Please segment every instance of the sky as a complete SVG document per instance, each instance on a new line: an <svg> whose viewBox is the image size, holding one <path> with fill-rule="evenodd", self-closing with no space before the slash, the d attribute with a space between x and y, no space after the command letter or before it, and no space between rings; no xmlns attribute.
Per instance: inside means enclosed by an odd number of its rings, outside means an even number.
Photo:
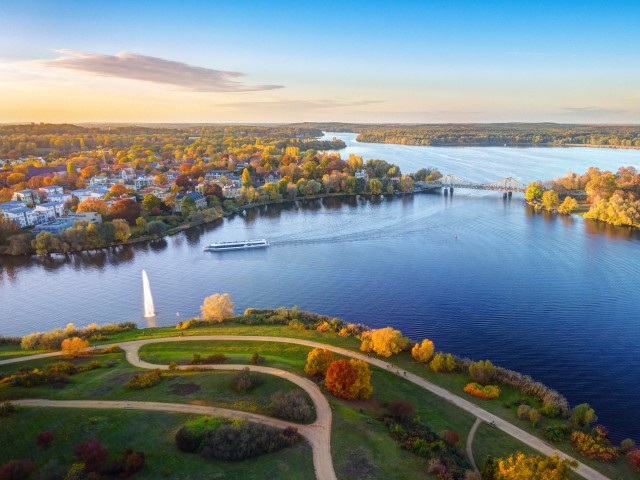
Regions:
<svg viewBox="0 0 640 480"><path fill-rule="evenodd" d="M386 123L489 122L640 123L640 1L494 1L490 0L354 1L170 1L1 0L0 7L0 122L159 122L222 123L326 121Z"/></svg>

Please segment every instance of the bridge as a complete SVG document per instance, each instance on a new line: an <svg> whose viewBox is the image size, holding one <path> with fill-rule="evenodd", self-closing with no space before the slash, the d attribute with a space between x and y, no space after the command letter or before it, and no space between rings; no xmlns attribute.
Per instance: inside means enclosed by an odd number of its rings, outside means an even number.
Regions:
<svg viewBox="0 0 640 480"><path fill-rule="evenodd" d="M461 178L452 174L447 174L436 180L428 182L415 182L415 190L430 190L438 188L444 188L444 194L453 193L454 188L472 189L498 191L504 192L505 196L514 192L525 192L527 185L518 181L511 177L507 177L490 183L475 183Z"/></svg>

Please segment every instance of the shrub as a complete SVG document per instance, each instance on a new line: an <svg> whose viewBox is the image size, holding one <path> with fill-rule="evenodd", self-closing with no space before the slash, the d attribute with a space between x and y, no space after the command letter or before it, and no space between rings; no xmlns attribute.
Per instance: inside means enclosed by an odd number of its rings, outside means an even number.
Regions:
<svg viewBox="0 0 640 480"><path fill-rule="evenodd" d="M546 457L531 454L527 455L519 452L504 459L497 459L497 468L493 471L498 474L490 478L513 479L550 480L568 480L572 471L571 467L576 467L578 463L561 459L557 454L552 456Z"/></svg>
<svg viewBox="0 0 640 480"><path fill-rule="evenodd" d="M171 371L179 370L178 369L178 364L174 361L168 365L168 369Z"/></svg>
<svg viewBox="0 0 640 480"><path fill-rule="evenodd" d="M72 375L78 373L78 368L70 362L64 361L59 361L61 362L56 362L45 366L45 374L59 374Z"/></svg>
<svg viewBox="0 0 640 480"><path fill-rule="evenodd" d="M325 385L328 391L335 396L351 400L359 399L366 400L372 394L372 388L370 382L371 373L368 364L360 360L351 359L349 360L339 360L332 362L327 371L325 379Z"/></svg>
<svg viewBox="0 0 640 480"><path fill-rule="evenodd" d="M64 354L71 357L77 357L86 354L85 350L89 347L89 341L82 339L78 337L71 337L73 338L68 338L62 341L61 348Z"/></svg>
<svg viewBox="0 0 640 480"><path fill-rule="evenodd" d="M117 345L112 345L110 346L99 349L93 350L90 352L93 354L108 354L119 353L123 352L122 348Z"/></svg>
<svg viewBox="0 0 640 480"><path fill-rule="evenodd" d="M18 407L13 404L9 402L5 402L0 404L0 417L6 417L18 411Z"/></svg>
<svg viewBox="0 0 640 480"><path fill-rule="evenodd" d="M551 425L547 425L542 428L541 432L544 438L554 442L561 442L564 440L566 432L566 426L561 424L553 424Z"/></svg>
<svg viewBox="0 0 640 480"><path fill-rule="evenodd" d="M201 455L206 458L230 461L237 461L276 451L299 442L300 437L296 430L292 428L281 430L274 427L258 424L236 421L234 422L226 422L218 428L205 432L203 438Z"/></svg>
<svg viewBox="0 0 640 480"><path fill-rule="evenodd" d="M634 449L636 445L634 440L629 438L625 438L627 439L622 440L620 444L620 450L622 453L626 453Z"/></svg>
<svg viewBox="0 0 640 480"><path fill-rule="evenodd" d="M120 476L130 476L138 472L143 468L145 461L145 456L143 452L135 452L130 448L126 448L123 452L124 473Z"/></svg>
<svg viewBox="0 0 640 480"><path fill-rule="evenodd" d="M360 348L362 351L369 352L373 351L377 354L385 357L389 357L394 354L397 354L409 347L410 343L408 338L403 336L401 332L390 327L377 329L362 333L361 338L361 344Z"/></svg>
<svg viewBox="0 0 640 480"><path fill-rule="evenodd" d="M518 406L517 413L518 418L522 420L528 421L531 409L530 405L522 404Z"/></svg>
<svg viewBox="0 0 640 480"><path fill-rule="evenodd" d="M445 353L439 352L433 358L429 364L429 367L435 372L442 372L447 373L456 370L457 364L452 354Z"/></svg>
<svg viewBox="0 0 640 480"><path fill-rule="evenodd" d="M262 383L261 378L254 374L252 374L249 368L245 367L242 371L235 375L234 379L233 377L231 388L235 391L243 393L249 391L257 386Z"/></svg>
<svg viewBox="0 0 640 480"><path fill-rule="evenodd" d="M204 320L210 322L214 321L219 323L233 315L235 305L228 293L221 294L214 294L206 298L205 299L201 307L201 315Z"/></svg>
<svg viewBox="0 0 640 480"><path fill-rule="evenodd" d="M584 404L577 405L571 412L570 422L571 426L575 429L582 429L597 421L597 417L594 410L586 403L582 403Z"/></svg>
<svg viewBox="0 0 640 480"><path fill-rule="evenodd" d="M440 434L440 437L449 445L457 445L459 441L459 435L454 431L447 430L443 430Z"/></svg>
<svg viewBox="0 0 640 480"><path fill-rule="evenodd" d="M46 383L48 378L43 373L37 369L29 370L11 377L11 386L19 386L29 388Z"/></svg>
<svg viewBox="0 0 640 480"><path fill-rule="evenodd" d="M202 433L194 432L189 429L185 426L182 426L178 431L175 436L176 446L183 452L188 453L192 453L196 451L200 446L203 437Z"/></svg>
<svg viewBox="0 0 640 480"><path fill-rule="evenodd" d="M333 353L327 349L315 348L310 351L307 357L307 361L304 369L307 374L311 376L319 374L326 375L328 369L331 363L335 361L335 357Z"/></svg>
<svg viewBox="0 0 640 480"><path fill-rule="evenodd" d="M495 368L492 363L488 360L485 361L481 360L474 363L469 366L469 373L473 379L473 380L481 385L487 385L494 379L495 375Z"/></svg>
<svg viewBox="0 0 640 480"><path fill-rule="evenodd" d="M414 419L415 415L415 410L413 406L407 401L403 399L396 399L388 404L388 409L390 414L397 422L402 423L406 423L410 422Z"/></svg>
<svg viewBox="0 0 640 480"><path fill-rule="evenodd" d="M632 468L636 471L640 471L640 449L636 449L629 451L626 455L627 461Z"/></svg>
<svg viewBox="0 0 640 480"><path fill-rule="evenodd" d="M302 392L297 391L286 393L278 391L271 397L271 401L268 408L270 414L276 417L297 422L307 422L313 419L314 415L313 409L306 399Z"/></svg>
<svg viewBox="0 0 640 480"><path fill-rule="evenodd" d="M11 460L0 466L0 479L5 480L27 480L35 470L35 466L29 461L17 460Z"/></svg>
<svg viewBox="0 0 640 480"><path fill-rule="evenodd" d="M86 472L95 472L100 468L107 458L108 452L106 448L96 439L88 439L75 447L74 452L77 458L84 464L84 468Z"/></svg>
<svg viewBox="0 0 640 480"><path fill-rule="evenodd" d="M45 431L40 433L37 437L35 442L36 446L41 447L48 447L52 443L54 439L54 436L53 432L49 431Z"/></svg>
<svg viewBox="0 0 640 480"><path fill-rule="evenodd" d="M558 405L551 403L546 403L541 407L540 411L543 416L550 418L555 418L559 416L560 414L560 409Z"/></svg>
<svg viewBox="0 0 640 480"><path fill-rule="evenodd" d="M532 408L529 413L529 420L533 428L537 428L540 418L540 412L536 409Z"/></svg>
<svg viewBox="0 0 640 480"><path fill-rule="evenodd" d="M488 385L484 386L474 382L468 384L463 388L464 392L468 393L478 398L485 399L493 399L499 397L501 392L499 387L494 385Z"/></svg>
<svg viewBox="0 0 640 480"><path fill-rule="evenodd" d="M191 360L188 363L191 365L199 365L203 363L202 360L201 355L199 354L193 353L192 356Z"/></svg>
<svg viewBox="0 0 640 480"><path fill-rule="evenodd" d="M213 354L204 358L202 361L203 364L217 364L224 363L227 359L227 357L223 354Z"/></svg>
<svg viewBox="0 0 640 480"><path fill-rule="evenodd" d="M589 458L607 462L615 461L618 457L617 449L611 445L609 441L596 430L591 434L580 431L574 431L571 437L574 447L578 453Z"/></svg>
<svg viewBox="0 0 640 480"><path fill-rule="evenodd" d="M251 364L256 365L258 365L263 363L266 361L264 357L260 355L256 352L257 353L253 353L250 359Z"/></svg>
<svg viewBox="0 0 640 480"><path fill-rule="evenodd" d="M162 374L161 371L156 369L150 372L138 374L133 377L124 384L124 388L130 390L139 390L149 388L159 384L162 378Z"/></svg>
<svg viewBox="0 0 640 480"><path fill-rule="evenodd" d="M433 355L434 351L434 344L431 340L427 339L423 339L421 343L416 343L413 347L411 351L412 357L417 361L421 363L428 363Z"/></svg>

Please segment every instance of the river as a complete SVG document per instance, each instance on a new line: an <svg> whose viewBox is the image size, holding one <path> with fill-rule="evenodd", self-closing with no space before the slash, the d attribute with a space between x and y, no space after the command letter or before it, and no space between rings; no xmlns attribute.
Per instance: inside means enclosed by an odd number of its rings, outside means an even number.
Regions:
<svg viewBox="0 0 640 480"><path fill-rule="evenodd" d="M612 428L614 439L630 436L640 440L640 384L637 373L637 347L640 343L640 235L628 229L606 226L577 217L551 216L525 207L521 194L504 201L500 193L458 190L450 198L437 193L375 198L334 198L263 207L148 244L75 255L31 258L2 258L0 273L0 335L14 335L61 326L133 320L143 325L141 271L147 270L161 326L196 315L203 298L214 292L230 292L239 313L248 307L294 306L376 327L394 325L415 340L428 336L438 349L477 359L490 358L494 363L527 373L564 393L573 404L587 400L596 410L602 423ZM615 170L620 165L640 165L640 151L581 148L434 148L356 143L353 134L328 134L347 140L347 152L395 162L407 173L428 165L473 181L490 181L509 175L523 181L562 175L569 169L580 173L591 165ZM203 246L214 241L265 237L272 242L268 250L203 253Z"/></svg>

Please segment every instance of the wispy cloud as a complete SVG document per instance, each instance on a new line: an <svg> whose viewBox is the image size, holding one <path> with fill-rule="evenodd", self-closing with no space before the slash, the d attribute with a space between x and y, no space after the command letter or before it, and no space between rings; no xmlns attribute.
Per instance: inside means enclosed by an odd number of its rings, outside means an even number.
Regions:
<svg viewBox="0 0 640 480"><path fill-rule="evenodd" d="M200 92L242 92L272 90L284 87L280 85L249 85L233 79L244 77L244 73L211 69L191 65L181 62L129 52L123 52L112 55L66 50L56 50L62 56L52 60L40 60L36 64L49 68L57 68L71 70L93 75L143 81L175 86L188 90Z"/></svg>
<svg viewBox="0 0 640 480"><path fill-rule="evenodd" d="M285 107L297 109L306 109L310 110L329 109L347 107L366 106L384 102L380 100L354 100L354 101L338 99L299 100L293 99L276 99L274 100L238 102L227 102L216 105L221 107L242 108L283 108Z"/></svg>
<svg viewBox="0 0 640 480"><path fill-rule="evenodd" d="M606 115L612 115L628 113L630 112L628 110L612 109L597 107L563 107L561 112L557 112L552 115L568 115L580 117L590 117Z"/></svg>

